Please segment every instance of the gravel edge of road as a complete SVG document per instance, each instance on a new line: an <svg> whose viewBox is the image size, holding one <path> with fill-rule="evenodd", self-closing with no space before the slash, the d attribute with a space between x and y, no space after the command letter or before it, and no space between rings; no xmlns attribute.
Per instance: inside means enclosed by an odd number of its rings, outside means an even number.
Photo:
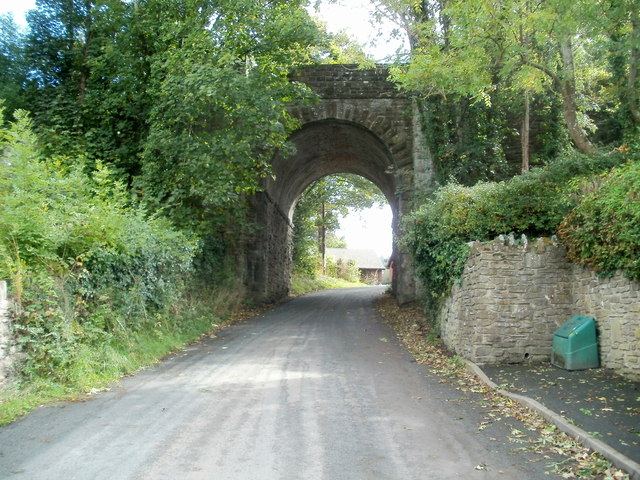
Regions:
<svg viewBox="0 0 640 480"><path fill-rule="evenodd" d="M510 398L520 404L537 412L547 420L553 423L562 431L587 447L599 453L617 467L626 471L632 480L640 480L640 464L610 446L588 434L586 431L568 422L564 417L549 409L537 401L523 395L513 393L499 388L482 370L478 365L469 360L465 360L468 369L490 388L500 394Z"/></svg>

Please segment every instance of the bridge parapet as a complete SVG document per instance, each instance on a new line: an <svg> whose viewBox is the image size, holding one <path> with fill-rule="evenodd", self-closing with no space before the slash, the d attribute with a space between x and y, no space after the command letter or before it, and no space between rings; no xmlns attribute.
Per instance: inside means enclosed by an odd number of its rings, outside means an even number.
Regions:
<svg viewBox="0 0 640 480"><path fill-rule="evenodd" d="M361 70L357 65L330 64L324 65L304 66L290 76L292 81L300 82L307 85L322 98L326 99L405 98L408 96L396 89L393 83L388 80L389 70L387 66L377 66L373 69Z"/></svg>

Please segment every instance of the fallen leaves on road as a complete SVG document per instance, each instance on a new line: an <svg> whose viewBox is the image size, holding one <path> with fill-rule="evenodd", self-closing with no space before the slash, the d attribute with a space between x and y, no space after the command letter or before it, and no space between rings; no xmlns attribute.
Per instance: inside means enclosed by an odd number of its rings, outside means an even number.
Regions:
<svg viewBox="0 0 640 480"><path fill-rule="evenodd" d="M447 352L440 339L433 335L421 307L409 307L399 308L392 297L386 296L375 305L382 318L395 330L397 336L413 355L417 363L426 365L436 375L452 379L458 390L484 395L485 399L483 403L488 410L484 420L478 427L479 432L484 430L487 425L504 417L512 417L522 422L529 431L538 431L538 439L526 441L529 445L522 447L542 455L557 453L567 460L553 465L555 473L566 479L583 479L628 480L629 476L625 472L614 467L599 454L591 451L562 432L535 412L490 389L466 367L465 362L460 358ZM520 431L514 431L510 441L517 443L525 441Z"/></svg>

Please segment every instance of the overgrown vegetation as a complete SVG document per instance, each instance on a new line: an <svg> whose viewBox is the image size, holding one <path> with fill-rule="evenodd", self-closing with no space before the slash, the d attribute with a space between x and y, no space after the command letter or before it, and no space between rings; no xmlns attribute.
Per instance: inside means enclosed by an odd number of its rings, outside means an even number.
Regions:
<svg viewBox="0 0 640 480"><path fill-rule="evenodd" d="M409 0L374 0L379 15L385 15L404 27L411 51L391 72L402 89L421 97L426 131L433 149L436 170L442 183L452 176L459 182L468 185L487 180L503 180L534 165L542 165L558 156L570 144L583 153L595 153L600 145L638 147L638 133L640 126L640 75L639 20L636 0L605 1L593 0L552 0L534 3L523 0L459 0L414 2Z"/></svg>
<svg viewBox="0 0 640 480"><path fill-rule="evenodd" d="M612 234L602 235L602 231L586 226L580 230L568 227L585 219L585 211L593 201L581 196L581 184L593 181L593 177L627 160L629 156L621 152L587 155L570 152L557 161L504 182L482 182L472 187L451 183L437 190L432 198L409 215L406 221L407 234L404 240L415 257L417 272L428 292L427 298L432 304L448 292L453 283L462 273L469 252L468 241L489 241L501 234L510 234L534 236L554 235L565 218L570 215L564 228L563 238L571 242L568 237L574 232L583 236L582 241L577 237L572 241L588 245L600 245L601 254L611 259L620 256L632 258L637 248L638 223L631 225L638 214L638 203L631 201L615 215L608 219ZM622 185L599 191L598 196L605 195L611 207L633 197L637 178L637 163L632 163L630 167L624 167L619 172L627 172ZM629 245L623 254L616 248L606 248L605 242L622 229L620 239ZM582 258L589 262L591 254L584 253ZM592 220L605 227L595 214ZM609 190L617 197L609 197ZM622 266L620 261L616 260L616 265ZM621 174L612 174L615 179Z"/></svg>
<svg viewBox="0 0 640 480"><path fill-rule="evenodd" d="M193 261L199 249L196 239L174 229L167 220L151 216L140 207L129 203L124 189L105 168L98 169L91 178L57 158L43 158L25 112L16 111L16 122L0 131L2 159L0 165L0 276L9 279L16 306L13 322L13 331L22 355L19 379L27 383L30 394L42 389L40 396L49 396L51 392L80 391L111 381L160 357L210 330L239 305L240 297L222 284L218 286L234 305L223 306L213 289L208 289L193 280ZM10 419L31 403L23 397L2 407L4 420Z"/></svg>
<svg viewBox="0 0 640 480"><path fill-rule="evenodd" d="M563 221L559 229L560 237L568 248L569 257L573 260L590 266L602 275L609 275L618 270L622 271L633 280L640 280L640 162L636 161L614 169L604 175L590 178L578 184L583 193L577 206Z"/></svg>
<svg viewBox="0 0 640 480"><path fill-rule="evenodd" d="M340 258L336 259L330 255L326 258L326 273L328 276L356 283L359 282L361 276L360 271L356 264L353 260L345 260Z"/></svg>

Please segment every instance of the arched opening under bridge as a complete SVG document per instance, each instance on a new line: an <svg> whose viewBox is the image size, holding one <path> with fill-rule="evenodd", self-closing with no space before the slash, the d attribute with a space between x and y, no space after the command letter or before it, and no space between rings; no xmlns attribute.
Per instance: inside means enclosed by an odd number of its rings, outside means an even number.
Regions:
<svg viewBox="0 0 640 480"><path fill-rule="evenodd" d="M322 65L304 68L292 77L292 81L306 82L319 96L318 103L305 107L291 108L290 113L301 120L302 126L290 136L290 141L295 148L295 154L288 156L276 155L273 161L273 176L265 180L264 191L256 195L253 206L254 219L259 228L247 253L246 283L258 301L275 301L288 294L292 263L292 219L296 203L307 187L320 178L332 174L347 173L359 175L371 181L383 192L393 212L392 230L396 239L401 237L400 220L407 210L417 184L427 185L431 178L431 161L421 135L420 120L412 101L398 93L387 79L387 70L383 66L368 71L345 65ZM392 259L394 265L393 290L399 303L407 303L416 299L417 290L410 259L394 240Z"/></svg>

